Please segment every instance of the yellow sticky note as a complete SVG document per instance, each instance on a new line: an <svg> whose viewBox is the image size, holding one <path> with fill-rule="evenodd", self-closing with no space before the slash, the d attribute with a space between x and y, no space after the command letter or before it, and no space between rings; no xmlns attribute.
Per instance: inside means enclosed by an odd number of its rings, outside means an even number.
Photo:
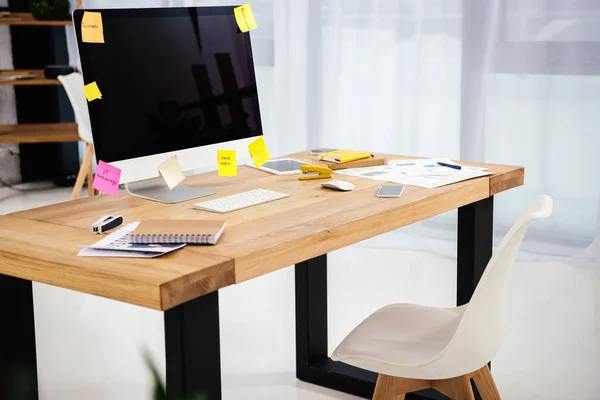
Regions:
<svg viewBox="0 0 600 400"><path fill-rule="evenodd" d="M175 187L185 179L185 176L176 156L178 155L174 155L169 158L158 165L159 172L166 182L170 189L172 189Z"/></svg>
<svg viewBox="0 0 600 400"><path fill-rule="evenodd" d="M256 29L257 27L256 23L254 19L250 4L247 4L234 8L234 14L237 24L239 28L242 32L247 32Z"/></svg>
<svg viewBox="0 0 600 400"><path fill-rule="evenodd" d="M234 150L218 150L218 166L219 176L237 176L236 151Z"/></svg>
<svg viewBox="0 0 600 400"><path fill-rule="evenodd" d="M82 18L81 25L82 42L87 43L105 43L104 38L103 29L102 16L100 12L95 12L85 11Z"/></svg>
<svg viewBox="0 0 600 400"><path fill-rule="evenodd" d="M98 86L96 82L95 81L91 83L84 86L84 92L88 102L90 102L96 99L102 99L102 95Z"/></svg>
<svg viewBox="0 0 600 400"><path fill-rule="evenodd" d="M263 137L261 136L253 142L248 145L249 152L256 166L256 167L260 167L266 162L270 160L270 155L267 148L265 143Z"/></svg>

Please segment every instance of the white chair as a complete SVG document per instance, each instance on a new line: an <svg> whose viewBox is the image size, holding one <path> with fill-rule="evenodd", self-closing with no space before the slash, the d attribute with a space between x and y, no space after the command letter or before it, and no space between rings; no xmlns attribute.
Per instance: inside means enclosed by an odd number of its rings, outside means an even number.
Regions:
<svg viewBox="0 0 600 400"><path fill-rule="evenodd" d="M537 219L550 217L552 210L552 199L548 196L541 196L529 205L505 237L489 262L469 303L455 308L438 308L407 304L396 304L384 307L373 313L353 330L341 343L333 353L332 359L379 373L373 400L402 399L407 393L432 387L453 399L475 399L469 379L473 379L483 399L501 399L487 364L499 349L503 332L510 270L514 262L518 249L530 223Z"/></svg>
<svg viewBox="0 0 600 400"><path fill-rule="evenodd" d="M72 73L68 75L59 76L58 78L65 90L72 106L78 126L78 132L81 140L86 143L86 151L76 179L72 194L72 199L77 199L83 187L84 182L87 177L87 188L89 197L95 194L93 187L93 160L94 152L93 139L89 114L87 106L87 100L83 91L84 83L81 73Z"/></svg>

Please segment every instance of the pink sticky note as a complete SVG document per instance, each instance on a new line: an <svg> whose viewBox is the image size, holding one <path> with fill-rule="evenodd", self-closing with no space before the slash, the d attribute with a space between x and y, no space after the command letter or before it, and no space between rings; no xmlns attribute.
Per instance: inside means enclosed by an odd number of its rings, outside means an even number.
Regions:
<svg viewBox="0 0 600 400"><path fill-rule="evenodd" d="M118 193L121 171L119 168L113 166L102 161L99 161L93 183L93 188L105 193L116 196Z"/></svg>

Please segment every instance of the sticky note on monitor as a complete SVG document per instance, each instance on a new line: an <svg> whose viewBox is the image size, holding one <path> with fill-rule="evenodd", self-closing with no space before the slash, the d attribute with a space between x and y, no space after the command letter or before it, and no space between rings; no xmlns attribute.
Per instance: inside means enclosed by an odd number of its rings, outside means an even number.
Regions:
<svg viewBox="0 0 600 400"><path fill-rule="evenodd" d="M261 166L271 158L263 138L262 136L257 139L248 145L249 152L257 168Z"/></svg>
<svg viewBox="0 0 600 400"><path fill-rule="evenodd" d="M234 14L237 24L239 28L242 32L247 32L256 29L257 27L256 23L254 19L250 4L247 4L234 8Z"/></svg>
<svg viewBox="0 0 600 400"><path fill-rule="evenodd" d="M87 43L105 43L103 29L102 16L100 12L85 11L82 18L81 25L82 42Z"/></svg>
<svg viewBox="0 0 600 400"><path fill-rule="evenodd" d="M118 193L121 171L120 169L102 161L99 161L97 167L93 183L93 188L101 192L107 193L115 197Z"/></svg>
<svg viewBox="0 0 600 400"><path fill-rule="evenodd" d="M176 156L178 155L173 155L158 165L159 172L164 179L170 189L172 189L175 187L185 179L185 176Z"/></svg>
<svg viewBox="0 0 600 400"><path fill-rule="evenodd" d="M102 94L96 82L95 81L91 83L84 86L84 93L88 102L90 102L97 99L101 99L102 98Z"/></svg>
<svg viewBox="0 0 600 400"><path fill-rule="evenodd" d="M218 168L219 176L237 176L236 151L234 150L218 150Z"/></svg>

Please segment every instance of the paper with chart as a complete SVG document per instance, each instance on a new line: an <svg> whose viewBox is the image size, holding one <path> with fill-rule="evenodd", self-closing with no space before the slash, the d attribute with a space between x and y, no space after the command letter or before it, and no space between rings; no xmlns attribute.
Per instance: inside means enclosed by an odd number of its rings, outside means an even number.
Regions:
<svg viewBox="0 0 600 400"><path fill-rule="evenodd" d="M333 171L338 174L361 177L377 180L391 182L395 182L406 177L399 168L387 165L381 165L379 166L375 166L359 168L352 168L337 170Z"/></svg>
<svg viewBox="0 0 600 400"><path fill-rule="evenodd" d="M353 169L337 170L336 173L402 184L430 188L434 188L474 178L492 174L484 168L461 166L461 170L438 165L438 161L450 164L459 165L448 159L443 158L441 159L422 159L400 160L392 160L388 161L387 165Z"/></svg>
<svg viewBox="0 0 600 400"><path fill-rule="evenodd" d="M129 243L128 238L129 234L139 225L139 222L133 222L123 227L90 246L83 248L78 254L78 256L98 257L114 257L137 258L150 258L157 257L185 246L185 244L164 244L160 245L154 244L135 244Z"/></svg>

